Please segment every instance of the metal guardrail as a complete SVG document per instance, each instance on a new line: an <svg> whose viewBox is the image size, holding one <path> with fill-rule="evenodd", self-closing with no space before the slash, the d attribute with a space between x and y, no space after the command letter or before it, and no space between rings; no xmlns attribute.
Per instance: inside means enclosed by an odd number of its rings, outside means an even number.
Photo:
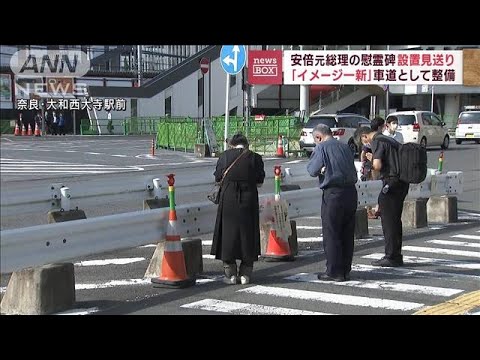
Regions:
<svg viewBox="0 0 480 360"><path fill-rule="evenodd" d="M158 242L165 238L169 208L134 212L52 224L42 225L25 228L1 231L0 256L1 274L54 262L67 261L71 259L103 252L123 249ZM181 238L213 233L217 207L209 202L201 202L177 207L177 230ZM427 198L433 195L460 194L463 189L463 172L450 172L442 175L429 175L423 183L410 186L409 198ZM287 192L281 195L288 203L289 217L294 218L318 214L320 210L320 189L312 188ZM359 197L358 206L371 205L376 204L382 181L367 181L356 184ZM266 202L274 200L274 194L267 194L260 197L260 209L264 208Z"/></svg>

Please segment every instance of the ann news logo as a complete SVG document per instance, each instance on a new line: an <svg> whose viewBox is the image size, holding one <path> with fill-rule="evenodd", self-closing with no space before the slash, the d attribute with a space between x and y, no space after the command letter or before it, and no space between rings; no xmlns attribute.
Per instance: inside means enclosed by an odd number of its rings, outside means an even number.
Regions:
<svg viewBox="0 0 480 360"><path fill-rule="evenodd" d="M249 56L248 63L249 63L248 74L249 84L282 84L283 73L282 70L282 50L269 50L263 51L255 50L251 50L248 56Z"/></svg>
<svg viewBox="0 0 480 360"><path fill-rule="evenodd" d="M17 51L10 59L10 65L12 70L16 75L28 77L52 77L62 77L77 78L85 75L90 68L90 60L85 52L78 50L60 50L26 49Z"/></svg>

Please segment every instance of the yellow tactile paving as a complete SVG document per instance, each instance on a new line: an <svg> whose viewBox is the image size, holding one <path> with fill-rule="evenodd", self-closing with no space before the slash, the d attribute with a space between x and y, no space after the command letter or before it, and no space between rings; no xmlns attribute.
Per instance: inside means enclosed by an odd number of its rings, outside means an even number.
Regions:
<svg viewBox="0 0 480 360"><path fill-rule="evenodd" d="M413 315L461 315L466 313L470 310L475 308L480 307L480 290L471 292L458 297L454 299L449 300L443 303L428 307L418 311Z"/></svg>

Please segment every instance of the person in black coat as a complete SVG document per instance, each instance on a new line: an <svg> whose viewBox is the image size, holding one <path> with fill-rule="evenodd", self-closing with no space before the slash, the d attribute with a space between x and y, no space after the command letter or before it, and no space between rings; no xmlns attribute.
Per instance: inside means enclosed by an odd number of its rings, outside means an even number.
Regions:
<svg viewBox="0 0 480 360"><path fill-rule="evenodd" d="M260 253L259 204L257 187L263 184L265 176L264 165L261 155L249 150L247 137L237 134L230 139L230 148L221 154L217 162L216 169L214 173L215 181L220 182L226 169L239 157L238 161L232 166L224 178L220 193L220 201L218 207L211 251L215 258L223 261L225 277L224 282L228 284L235 284L239 282L243 284L249 284L254 262L258 260ZM242 260L238 273L236 260Z"/></svg>

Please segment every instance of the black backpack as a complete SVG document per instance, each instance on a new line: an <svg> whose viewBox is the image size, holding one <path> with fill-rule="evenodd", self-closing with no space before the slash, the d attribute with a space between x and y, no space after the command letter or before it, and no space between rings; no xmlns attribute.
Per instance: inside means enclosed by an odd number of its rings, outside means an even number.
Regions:
<svg viewBox="0 0 480 360"><path fill-rule="evenodd" d="M399 177L402 182L417 184L425 180L427 173L427 152L425 147L414 143L405 143L399 147Z"/></svg>
<svg viewBox="0 0 480 360"><path fill-rule="evenodd" d="M390 143L398 152L398 165L395 161L394 167L398 173L400 180L406 183L413 184L418 184L425 180L427 173L427 155L426 148L416 143L410 143L400 144L395 140L382 134L376 136L377 140Z"/></svg>

